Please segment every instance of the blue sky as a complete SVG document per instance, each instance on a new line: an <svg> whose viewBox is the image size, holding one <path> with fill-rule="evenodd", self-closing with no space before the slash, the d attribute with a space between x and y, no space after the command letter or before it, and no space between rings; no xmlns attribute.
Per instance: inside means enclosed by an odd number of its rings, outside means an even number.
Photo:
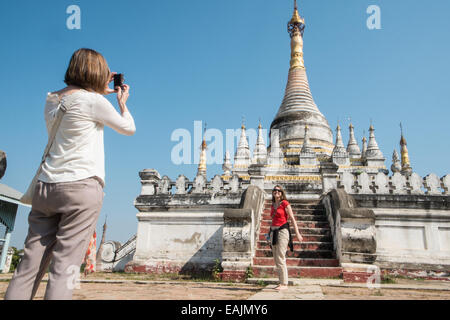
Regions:
<svg viewBox="0 0 450 320"><path fill-rule="evenodd" d="M0 12L0 33L2 41L0 82L2 89L1 109L0 146L8 155L8 168L1 182L23 192L34 174L47 140L43 112L46 92L62 89L64 73L72 52L81 47L93 48L105 56L112 71L123 72L132 92L127 105L135 119L137 130L133 137L121 136L109 128L105 128L106 184L104 204L97 228L100 237L104 218L108 215L107 239L124 242L137 231L137 221L133 202L140 192L139 170L153 168L175 180L180 173L192 179L196 172L196 165L176 165L171 160L171 150L178 143L170 140L173 130L183 128L193 133L195 120L206 122L208 127L218 129L225 135L225 129L238 129L244 116L247 128L256 128L260 118L264 128L269 128L282 100L289 67L290 41L285 25L292 15L293 1L219 0L128 1L30 1L9 1ZM339 119L345 144L348 139L348 117L352 119L358 141L373 122L378 143L387 160L386 165L390 168L393 149L399 149L400 131L398 123L402 122L414 171L423 176L433 172L441 177L449 172L450 147L449 116L450 68L448 34L450 30L450 1L436 0L431 3L413 0L345 0L299 1L300 14L307 20L304 41L305 62L313 97L334 130ZM10 244L22 249L28 226L27 221L28 209L20 207ZM366 25L368 6L374 4L381 8L381 30L369 30ZM66 8L74 4L81 8L81 30L68 30ZM208 165L208 179L221 172L221 165ZM198 153L198 146L192 146L192 153ZM117 106L114 96L110 100Z"/></svg>

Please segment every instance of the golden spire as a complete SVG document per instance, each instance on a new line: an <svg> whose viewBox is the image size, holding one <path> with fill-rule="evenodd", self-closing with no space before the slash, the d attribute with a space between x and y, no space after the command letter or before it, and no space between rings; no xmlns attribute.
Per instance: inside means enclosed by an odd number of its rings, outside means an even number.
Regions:
<svg viewBox="0 0 450 320"><path fill-rule="evenodd" d="M412 171L412 169L410 165L409 154L407 147L406 139L404 138L403 133L402 125L400 122L401 134L400 144L401 150L401 159L402 173L410 174Z"/></svg>
<svg viewBox="0 0 450 320"><path fill-rule="evenodd" d="M292 24L300 23L304 24L304 19L299 15L297 7L297 2L298 1L294 0L294 10L292 18L289 23Z"/></svg>
<svg viewBox="0 0 450 320"><path fill-rule="evenodd" d="M288 23L288 31L291 37L291 52L290 69L300 68L304 68L303 51L303 33L305 26L305 22L303 18L299 14L297 8L297 4L296 0L295 0L294 7L294 11L293 15L291 19Z"/></svg>

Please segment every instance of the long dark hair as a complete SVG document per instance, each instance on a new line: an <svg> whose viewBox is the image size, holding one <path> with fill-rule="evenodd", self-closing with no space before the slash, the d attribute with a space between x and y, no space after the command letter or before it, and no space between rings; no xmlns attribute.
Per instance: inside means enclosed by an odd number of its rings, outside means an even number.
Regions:
<svg viewBox="0 0 450 320"><path fill-rule="evenodd" d="M277 188L281 190L281 201L286 200L287 200L286 194L283 188L279 185L275 185L273 189L274 189ZM273 190L272 191L272 203L276 202L275 201L275 199L273 195Z"/></svg>

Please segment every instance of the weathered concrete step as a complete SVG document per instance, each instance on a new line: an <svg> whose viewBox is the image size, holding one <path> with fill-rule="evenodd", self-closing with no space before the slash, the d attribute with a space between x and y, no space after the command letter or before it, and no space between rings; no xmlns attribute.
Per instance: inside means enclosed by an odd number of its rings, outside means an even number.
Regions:
<svg viewBox="0 0 450 320"><path fill-rule="evenodd" d="M306 242L331 242L333 241L331 236L330 235L310 234L304 234L302 233L303 241ZM259 236L259 241L267 242L264 234L260 233ZM302 232L301 230L299 231ZM295 245L295 240L294 243Z"/></svg>
<svg viewBox="0 0 450 320"><path fill-rule="evenodd" d="M328 222L328 220L326 216L322 215L310 215L294 214L294 219L295 217L296 221L313 221ZM272 216L271 218L270 214L263 214L262 216L261 214L260 221L268 220L266 221L272 221Z"/></svg>
<svg viewBox="0 0 450 320"><path fill-rule="evenodd" d="M294 241L293 243L294 247L294 251L305 250L333 250L333 243L331 242L298 242ZM258 254L258 250L267 250L271 251L271 249L268 241L258 241L257 244L256 248Z"/></svg>
<svg viewBox="0 0 450 320"><path fill-rule="evenodd" d="M299 228L299 231L302 236L307 235L316 235L327 236L331 236L331 230L328 226L328 228ZM271 227L261 227L260 230L260 236L263 236L263 240L264 239L264 235L268 233L270 228ZM291 233L295 232L294 231L292 226L291 229Z"/></svg>
<svg viewBox="0 0 450 320"><path fill-rule="evenodd" d="M304 228L312 229L321 228L325 228L330 229L330 226L328 221L317 222L301 221L297 221L297 225L299 229ZM268 233L270 228L270 224L265 223L261 221L260 232L267 233ZM293 229L293 226L290 228Z"/></svg>
<svg viewBox="0 0 450 320"><path fill-rule="evenodd" d="M292 208L292 210L294 213L295 214L316 214L325 215L326 213L325 209L302 209ZM270 206L269 208L265 208L263 211L263 213L270 214L271 211L272 213L272 209Z"/></svg>
<svg viewBox="0 0 450 320"><path fill-rule="evenodd" d="M288 249L286 253L287 258L288 257L297 258L301 258L306 259L304 258L319 259L332 259L336 258L336 257L335 253L331 250L299 250L292 252ZM267 251L263 251L265 252L258 253L258 255L266 253L268 256L264 256L268 258L270 253L271 255L271 252ZM266 250L264 249L258 249L261 250ZM255 254L256 256L256 251Z"/></svg>
<svg viewBox="0 0 450 320"><path fill-rule="evenodd" d="M327 218L326 217L310 215L306 215L304 216L299 216L295 217L296 221L299 222L328 222ZM266 216L263 216L261 222L267 223L271 224L272 221L273 220Z"/></svg>
<svg viewBox="0 0 450 320"><path fill-rule="evenodd" d="M312 258L293 258L287 257L286 262L287 266L299 266L322 267L339 267L339 260L330 258L331 259L321 258L314 259ZM253 266L275 266L273 257L254 257L253 260Z"/></svg>
<svg viewBox="0 0 450 320"><path fill-rule="evenodd" d="M315 207L313 206L293 206L291 205L292 210L295 212L305 211L321 213L325 213L326 211L324 207L322 206L318 207L320 206ZM270 206L266 206L264 207L264 211L266 211L270 212L271 208L271 204Z"/></svg>
<svg viewBox="0 0 450 320"><path fill-rule="evenodd" d="M304 200L288 199L289 202L292 206L292 204L301 205L322 205L322 204L321 200ZM271 205L272 203L271 199L267 199L269 200L265 200L265 205Z"/></svg>
<svg viewBox="0 0 450 320"><path fill-rule="evenodd" d="M319 213L315 213L311 214L311 212L294 212L294 216L296 219L304 217L307 219L309 218L313 220L315 219L326 220L327 220L327 218L326 214ZM261 217L264 219L272 219L270 212L266 212L261 215Z"/></svg>
<svg viewBox="0 0 450 320"><path fill-rule="evenodd" d="M288 277L298 277L321 278L333 278L342 277L342 267L300 267L288 266ZM256 277L262 277L267 276L271 277L274 276L278 276L278 272L274 266L252 266L253 274Z"/></svg>

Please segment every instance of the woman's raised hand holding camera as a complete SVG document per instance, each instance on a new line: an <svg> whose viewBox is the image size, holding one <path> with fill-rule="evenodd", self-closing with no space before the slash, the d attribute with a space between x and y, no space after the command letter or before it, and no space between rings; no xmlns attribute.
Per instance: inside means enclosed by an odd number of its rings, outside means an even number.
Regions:
<svg viewBox="0 0 450 320"><path fill-rule="evenodd" d="M117 87L117 100L122 113L128 110L126 106L126 102L129 96L129 89L130 89L129 85L124 84L123 87Z"/></svg>
<svg viewBox="0 0 450 320"><path fill-rule="evenodd" d="M122 113L123 113L128 110L126 106L126 102L129 96L129 89L130 89L129 85L124 84L123 87L117 86L117 87L113 89L109 88L109 83L113 82L114 80L114 75L118 74L116 73L118 72L112 72L111 71L109 80L105 90L105 94L117 93L117 100Z"/></svg>

